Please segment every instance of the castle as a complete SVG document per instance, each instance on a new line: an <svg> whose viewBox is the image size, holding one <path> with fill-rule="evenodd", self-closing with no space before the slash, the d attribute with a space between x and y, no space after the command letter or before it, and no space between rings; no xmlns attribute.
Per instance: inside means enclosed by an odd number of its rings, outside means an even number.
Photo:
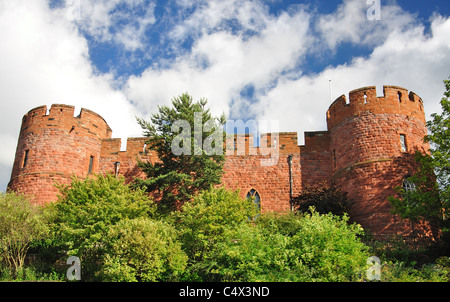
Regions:
<svg viewBox="0 0 450 302"><path fill-rule="evenodd" d="M298 146L297 133L278 133L279 160L276 164L267 166L261 165L261 160L265 156L253 151L253 135L241 135L242 141L245 145L245 155L238 152L226 155L222 180L224 186L233 190L239 189L243 198L249 195L257 197L261 211L287 212L290 207L290 197L298 195L305 186L318 184L326 180L334 183L355 202L351 214L358 223L375 234L406 234L409 229L406 222L391 214L387 196L396 195L395 187L404 185L405 179L414 172L413 155L415 151L428 152L430 146L422 141L427 132L422 99L414 93L398 86L383 86L383 96L377 96L376 88L372 86L350 91L348 101L344 94L333 102L326 113L327 131L305 132L305 145ZM81 109L79 116L74 116L74 106L53 104L47 113L47 106L41 106L30 110L23 118L10 182L7 188L26 194L34 203L43 204L57 200L58 190L54 183L69 184L73 175L85 177L92 173L102 173L109 172L124 176L128 182L137 177L146 177L137 166L137 161L158 161L156 151L146 149L146 137L128 138L126 151L120 151L121 139L112 138L112 130L101 116L87 109ZM264 134L261 139L269 139L271 134Z"/></svg>

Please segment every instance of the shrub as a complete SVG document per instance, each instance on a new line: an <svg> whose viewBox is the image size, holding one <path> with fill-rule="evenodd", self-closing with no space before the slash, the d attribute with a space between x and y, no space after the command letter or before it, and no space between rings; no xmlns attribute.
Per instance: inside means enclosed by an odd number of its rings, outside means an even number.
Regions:
<svg viewBox="0 0 450 302"><path fill-rule="evenodd" d="M186 254L181 249L181 245L177 240L177 233L173 227L161 221L153 221L147 218L139 218L130 220L124 220L113 226L104 241L109 243L104 259L104 265L100 272L103 281L175 281L186 266L187 258Z"/></svg>
<svg viewBox="0 0 450 302"><path fill-rule="evenodd" d="M297 211L301 213L308 213L310 207L314 207L316 211L322 214L326 214L331 213L335 215L341 216L345 213L348 213L353 203L348 198L346 193L340 191L340 189L335 186L331 185L326 182L324 182L316 186L306 186L302 192L302 193L292 199L292 203Z"/></svg>
<svg viewBox="0 0 450 302"><path fill-rule="evenodd" d="M342 217L335 216L331 214L322 215L312 210L311 214L305 214L300 217L302 226L300 231L292 237L291 248L297 249L299 258L311 271L311 276L314 281L354 281L360 279L360 274L366 271L366 261L369 256L368 249L360 240L358 237L364 233L362 227L356 224L348 224L348 217L345 213Z"/></svg>
<svg viewBox="0 0 450 302"><path fill-rule="evenodd" d="M72 256L78 256L82 262L84 278L92 278L99 268L99 260L105 252L106 244L104 239L114 225L125 219L132 219L152 216L155 210L155 205L145 192L139 189L134 190L124 183L124 179L109 175L95 177L83 180L74 178L70 186L61 187L58 201L48 207L52 222L52 227L56 238L60 240L66 254Z"/></svg>
<svg viewBox="0 0 450 302"><path fill-rule="evenodd" d="M31 243L35 240L43 238L47 233L48 229L40 207L32 204L22 195L14 193L0 194L0 257L13 271L13 275L22 270L27 252L30 247Z"/></svg>
<svg viewBox="0 0 450 302"><path fill-rule="evenodd" d="M222 187L218 189L211 189L200 194L190 203L186 203L183 207L182 211L174 215L177 227L181 232L181 238L184 248L192 260L201 260L208 256L208 251L212 249L217 243L224 240L225 230L246 222L251 217L255 216L256 209L253 203L242 199L237 192L228 191Z"/></svg>
<svg viewBox="0 0 450 302"><path fill-rule="evenodd" d="M290 214L282 215L262 215L261 219L262 223L242 225L238 228L229 232L230 240L224 241L216 251L217 270L225 280L242 281L350 281L360 280L361 274L366 268L366 261L369 255L366 246L359 241L358 237L362 232L362 228L357 225L347 225L348 219L345 215L341 218L330 214L324 215L314 212L298 216Z"/></svg>

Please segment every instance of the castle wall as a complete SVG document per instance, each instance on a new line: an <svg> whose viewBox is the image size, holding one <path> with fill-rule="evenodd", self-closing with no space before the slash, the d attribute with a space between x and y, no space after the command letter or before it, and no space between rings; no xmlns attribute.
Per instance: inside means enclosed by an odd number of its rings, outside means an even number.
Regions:
<svg viewBox="0 0 450 302"><path fill-rule="evenodd" d="M305 145L300 147L300 158L302 186L312 186L317 185L325 181L329 181L331 176L331 171L332 167L331 165L330 142L330 134L326 131L321 131L317 132L305 132Z"/></svg>
<svg viewBox="0 0 450 302"><path fill-rule="evenodd" d="M332 169L333 181L355 201L352 211L353 217L364 227L376 233L406 233L410 231L408 226L390 214L391 207L386 197L396 195L395 187L401 186L404 179L414 173L413 153L417 151L426 152L429 146L423 142L423 138L426 134L426 125L422 100L405 89L394 86L384 86L384 96L377 98L375 87L367 87L350 92L348 104L344 96L337 99L331 106L327 113L327 121L331 139ZM406 138L406 149L402 150L401 135Z"/></svg>
<svg viewBox="0 0 450 302"><path fill-rule="evenodd" d="M334 183L354 201L351 216L366 229L378 234L406 234L411 230L408 223L392 215L387 197L397 194L394 188L401 185L403 180L415 171L413 156L415 151L428 152L429 146L422 141L427 132L422 100L412 92L398 86L384 86L383 96L378 96L375 87L365 87L350 92L348 101L344 95L333 102L326 114L328 131L305 132L305 146L298 146L297 133L286 132L263 134L258 147L254 146L252 135L235 135L226 140L226 153L222 183L227 189L240 190L241 197L246 197L248 192L253 189L258 193L262 212L285 212L290 210L290 197L299 195L306 185L316 185L327 180ZM124 176L128 183L137 177L146 178L137 165L138 161L158 161L157 151L146 149L146 137L128 138L126 151L120 151L121 139L111 138L111 130L101 116L87 109L82 109L79 116L74 117L74 106L52 105L48 113L46 106L34 108L23 117L9 189L24 192L33 202L42 204L56 200L58 191L54 183L69 184L72 176L87 177L94 173L114 173ZM402 147L401 136L405 143Z"/></svg>
<svg viewBox="0 0 450 302"><path fill-rule="evenodd" d="M41 204L56 200L58 189L53 185L56 183L69 184L72 176L87 177L90 165L93 173L98 173L99 169L101 143L102 139L111 136L111 130L104 120L99 115L83 108L79 116L74 117L74 107L65 105L52 105L47 115L47 106L38 107L28 112L23 118L17 149L10 182L9 189L19 191L29 196L32 201Z"/></svg>
<svg viewBox="0 0 450 302"><path fill-rule="evenodd" d="M264 134L261 138L261 142L266 141L265 146L269 147L271 153L262 151L258 148L253 147L253 136L249 135L239 137L245 138L245 145L238 144L234 154L229 154L226 158L224 166L224 174L222 178L222 182L225 187L234 190L240 190L241 197L245 198L248 192L252 189L256 190L260 196L261 212L286 212L290 210L290 194L291 189L290 180L290 172L288 158L292 154L292 162L291 166L292 174L292 191L294 196L299 194L301 189L301 173L299 148L297 137L297 133L279 133L277 136L277 146L274 146L275 142L271 135ZM242 155L238 155L240 149L247 151ZM264 162L271 163L267 167ZM277 158L272 153L278 153Z"/></svg>

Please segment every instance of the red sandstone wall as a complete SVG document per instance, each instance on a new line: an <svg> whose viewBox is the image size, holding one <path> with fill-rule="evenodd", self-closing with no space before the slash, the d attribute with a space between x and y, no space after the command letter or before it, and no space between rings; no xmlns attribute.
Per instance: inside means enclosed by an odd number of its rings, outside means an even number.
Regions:
<svg viewBox="0 0 450 302"><path fill-rule="evenodd" d="M330 136L328 132L322 131L318 132L305 132L305 145L300 147L300 158L302 181L302 186L312 186L317 185L325 181L329 181L331 177L332 163L330 151Z"/></svg>
<svg viewBox="0 0 450 302"><path fill-rule="evenodd" d="M385 86L382 97L377 97L375 87L366 87L349 92L349 102L343 95L333 103L327 112L328 131L312 132L305 133L305 146L298 146L297 133L264 134L261 139L261 145L268 148L254 147L252 135L237 135L234 139L227 141L227 151L222 182L228 189L240 190L242 198L253 188L260 194L262 212L273 211L284 212L289 210L290 182L288 158L292 155L292 174L293 196L299 195L304 185L314 185L330 179L342 188L356 202L352 214L360 224L377 234L390 233L408 233L408 225L391 215L387 197L395 194L394 187L401 185L403 179L415 171L411 155L416 149L425 152L430 148L421 140L426 133L425 118L422 101L418 96L401 87ZM146 177L137 166L138 160L154 162L158 160L156 152L144 148L147 138L131 138L127 140L127 151L120 151L121 139L111 139L111 130L101 116L83 108L79 116L74 117L74 106L52 105L48 115L46 106L37 107L26 114L23 119L9 189L21 191L31 197L33 202L44 203L56 200L55 182L68 184L72 175L88 177L90 156L94 157L92 173L115 173L116 162L120 162L119 172L129 183L136 177ZM406 135L408 150L404 153L400 149L400 134ZM23 167L25 150L29 150L27 166ZM274 160L270 166L261 162L270 158Z"/></svg>
<svg viewBox="0 0 450 302"><path fill-rule="evenodd" d="M24 116L17 146L15 160L8 189L20 191L29 196L33 202L41 204L56 200L57 188L55 188L54 183L68 184L73 175L86 177L89 169L90 157L94 157L92 170L93 174L99 171L101 140L111 136L111 130L104 120L98 115L89 110L83 109L78 117L74 117L74 107L65 105L52 105L48 114L46 106L38 107L30 111ZM27 164L24 168L24 158L27 149L28 155Z"/></svg>
<svg viewBox="0 0 450 302"><path fill-rule="evenodd" d="M412 160L412 154L417 150L424 152L428 151L428 145L423 143L423 138L426 134L425 116L421 99L404 89L394 86L384 86L384 97L377 97L374 86L351 91L348 105L344 96L336 100L331 106L327 113L327 121L331 139L332 169L333 179L355 202L352 213L358 223L364 227L378 234L386 233L407 233L410 229L390 214L390 205L386 197L396 195L394 188L401 185L404 178L414 173L414 164ZM407 152L401 152L400 134L406 135L407 145Z"/></svg>
<svg viewBox="0 0 450 302"><path fill-rule="evenodd" d="M102 141L100 164L99 171L103 173L115 173L116 166L116 162L120 163L118 174L124 176L127 182L131 182L135 177L145 178L146 175L138 168L137 164L138 160L143 161L149 161L153 162L158 161L157 152L144 148L148 139L144 137L138 138L128 138L126 151L120 151L121 143L121 139L106 139Z"/></svg>
<svg viewBox="0 0 450 302"><path fill-rule="evenodd" d="M273 162L274 164L270 166L263 166L262 161L270 159L271 155L262 156L260 148L253 148L253 136L249 135L241 136L245 138L245 145L238 144L236 148L241 148L246 151L244 155L240 155L239 149L235 151L233 155L228 155L226 158L222 180L225 187L234 190L240 190L241 197L245 198L250 190L254 189L259 193L261 201L261 212L268 212L272 211L279 212L285 212L290 210L290 182L288 156L292 154L292 169L293 191L294 196L299 194L301 187L301 173L299 147L297 141L297 133L279 133L275 147L274 138L266 134L262 135L261 141L266 140L266 145L279 154L278 159Z"/></svg>

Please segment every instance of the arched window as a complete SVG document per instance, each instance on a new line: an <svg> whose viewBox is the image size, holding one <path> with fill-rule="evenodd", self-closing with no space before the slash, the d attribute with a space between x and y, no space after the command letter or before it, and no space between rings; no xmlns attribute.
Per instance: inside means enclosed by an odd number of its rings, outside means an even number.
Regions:
<svg viewBox="0 0 450 302"><path fill-rule="evenodd" d="M247 194L246 199L247 199L253 202L256 206L258 210L259 212L260 210L261 205L260 202L260 196L258 192L254 189L251 189ZM256 217L252 218L255 219Z"/></svg>
<svg viewBox="0 0 450 302"><path fill-rule="evenodd" d="M405 180L404 178L403 184L402 186L404 191L407 192L415 191L416 189L416 185L410 181L406 178Z"/></svg>

